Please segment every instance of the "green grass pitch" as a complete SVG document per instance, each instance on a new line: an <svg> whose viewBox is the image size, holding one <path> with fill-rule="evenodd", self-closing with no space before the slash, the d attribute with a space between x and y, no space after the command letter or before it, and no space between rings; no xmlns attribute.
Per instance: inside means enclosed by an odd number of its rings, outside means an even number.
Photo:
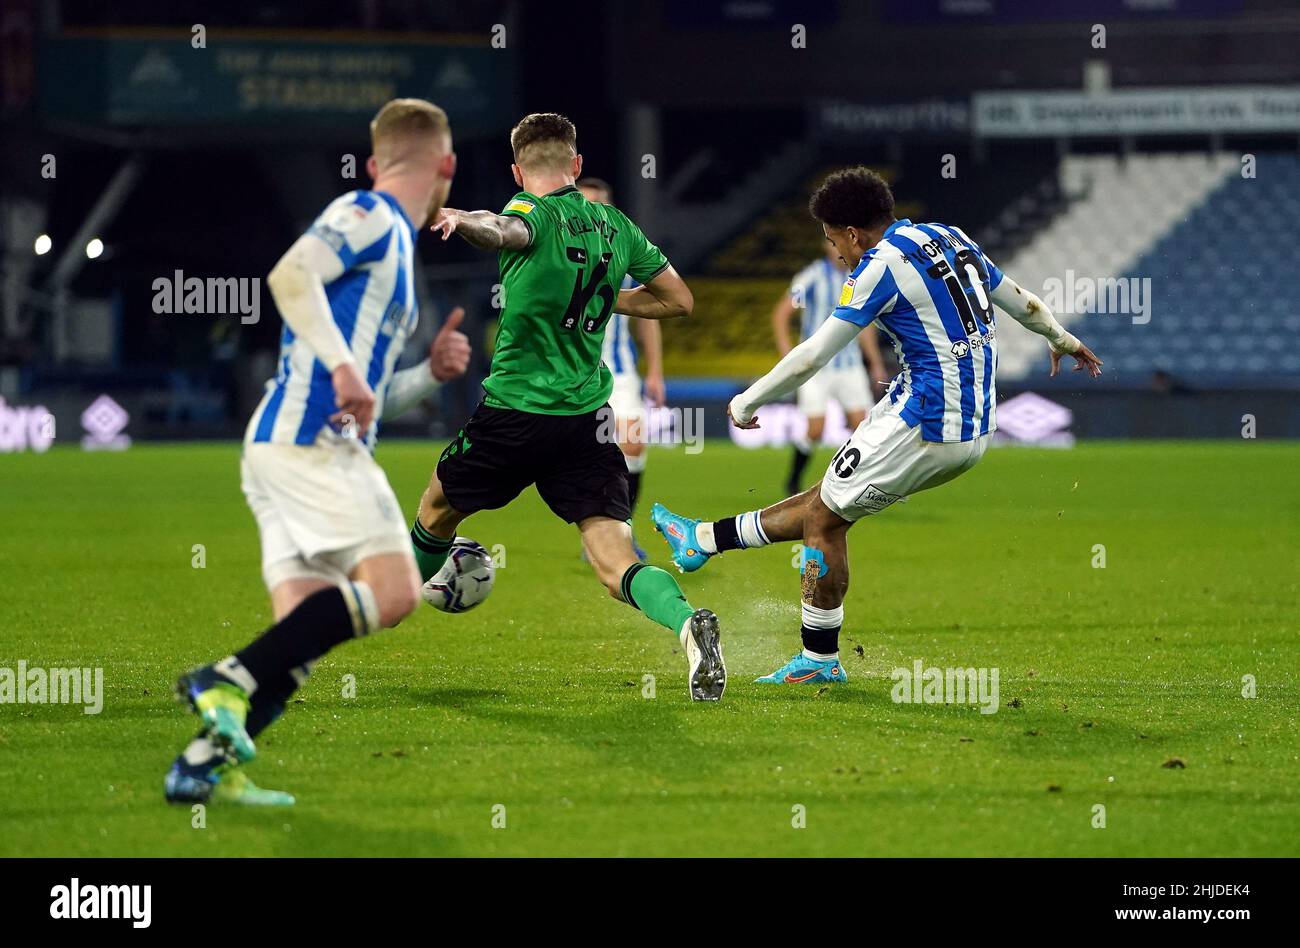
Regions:
<svg viewBox="0 0 1300 948"><path fill-rule="evenodd" d="M691 601L720 614L732 683L720 706L687 701L683 658L672 635L605 595L579 559L576 532L551 517L532 490L506 510L475 516L462 532L506 552L492 599L475 613L449 617L423 607L400 627L330 654L282 721L264 735L251 774L261 785L294 791L300 804L287 812L208 807L205 827L160 797L163 772L195 727L169 693L177 672L238 648L269 621L254 524L238 489L236 444L139 446L119 455L63 450L4 459L0 573L5 579L0 667L102 666L107 698L98 716L74 706L0 704L0 855L1296 855L1300 850L1300 668L1298 445L1246 441L1196 444L1087 444L1070 451L996 449L971 473L855 527L843 653L850 683L824 690L751 684L796 650L798 582L790 545L730 554L681 581ZM647 472L642 517L656 498L684 513L718 516L772 503L785 472L786 454L709 442L699 455L655 449ZM891 668L925 665L999 668L1001 709L985 716L971 705L893 703ZM412 510L440 444L385 443L377 454L405 507ZM666 548L641 518L637 533L657 564L667 565ZM1093 568L1095 544L1105 545L1106 568ZM1254 676L1256 697L1243 697L1243 676ZM655 676L655 698L643 697L645 675ZM356 697L343 696L345 676L355 675ZM505 828L492 826L495 806L504 805ZM191 565L201 543L207 566Z"/></svg>

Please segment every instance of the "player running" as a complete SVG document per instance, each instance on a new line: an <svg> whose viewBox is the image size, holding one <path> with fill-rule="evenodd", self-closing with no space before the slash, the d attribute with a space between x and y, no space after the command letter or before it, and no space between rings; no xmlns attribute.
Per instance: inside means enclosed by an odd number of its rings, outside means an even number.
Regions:
<svg viewBox="0 0 1300 948"><path fill-rule="evenodd" d="M1073 355L1076 367L1097 378L1103 364L1083 343L1062 328L1040 299L1003 274L959 227L895 220L893 195L882 177L860 166L831 174L811 197L810 210L842 261L855 261L831 318L728 406L728 415L739 428L758 427L755 410L788 394L810 378L863 329L876 321L892 342L902 371L834 458L820 483L771 507L712 522L681 518L655 503L651 515L682 571L698 570L715 553L801 539L805 542L802 581L802 652L759 682L820 683L847 680L837 652L848 578L846 534L853 524L909 495L944 484L978 463L995 432L996 323L993 303L1049 342L1051 374L1056 376L1062 355Z"/></svg>
<svg viewBox="0 0 1300 948"><path fill-rule="evenodd" d="M560 114L539 113L526 116L512 131L513 175L520 189L501 213L442 209L432 227L446 239L456 232L474 247L498 252L505 302L483 402L439 459L411 532L421 575L426 582L442 567L461 521L479 510L503 508L532 483L556 516L578 527L588 559L607 591L678 635L689 661L689 695L694 700L719 700L726 684L717 617L707 609L694 610L669 572L640 562L633 548L625 461L613 437L607 437L611 372L601 359L602 340L612 311L643 319L683 318L693 310L693 294L666 259L632 221L614 207L589 201L574 184L582 169L574 125ZM643 285L634 289L618 290L626 273Z"/></svg>
<svg viewBox="0 0 1300 948"><path fill-rule="evenodd" d="M849 430L855 429L864 419L866 411L874 401L871 386L872 379L883 381L887 378L875 326L868 326L856 339L833 356L829 363L799 388L796 397L798 409L805 417L807 425L805 438L794 442L794 455L786 486L787 494L793 495L801 490L803 474L824 432L827 403L833 398L844 412ZM811 263L799 272L773 310L772 321L779 356L783 357L791 351L790 321L795 312L800 312L801 341L807 339L831 316L847 273L841 266L836 249L828 243L825 256Z"/></svg>
<svg viewBox="0 0 1300 948"><path fill-rule="evenodd" d="M420 99L396 99L382 107L371 124L373 189L354 191L334 200L273 268L266 281L284 321L279 370L247 426L242 465L242 488L259 526L264 578L271 595L276 623L237 653L180 677L176 692L202 720L202 731L175 761L165 780L165 797L174 803L216 800L265 805L292 805L290 794L257 788L238 767L255 757L254 737L278 718L316 660L343 642L398 623L420 601L420 581L403 516L387 480L372 457L378 418L395 416L468 367L469 343L456 329L464 312L453 310L422 364L395 373L394 366L417 320L413 248L419 229L445 202L456 165L445 111Z"/></svg>
<svg viewBox="0 0 1300 948"><path fill-rule="evenodd" d="M611 371L613 383L609 404L617 431L618 445L626 461L630 511L635 512L647 459L646 442L646 401L659 406L665 404L661 329L657 320L633 319L616 311L611 317L604 337L602 360ZM602 179L588 176L577 180L576 186L590 202L609 205L612 200L612 188ZM638 371L638 353L634 335L638 338L645 352L647 372L643 381ZM645 563L647 556L633 534L633 547L639 559ZM631 289L637 285L630 276L625 276L620 288Z"/></svg>

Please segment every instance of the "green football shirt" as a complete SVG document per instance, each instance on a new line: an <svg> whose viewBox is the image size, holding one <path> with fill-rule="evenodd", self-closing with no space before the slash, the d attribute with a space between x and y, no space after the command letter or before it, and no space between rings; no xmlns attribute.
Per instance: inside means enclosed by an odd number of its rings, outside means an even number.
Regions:
<svg viewBox="0 0 1300 948"><path fill-rule="evenodd" d="M604 334L625 274L644 284L668 267L667 259L628 217L613 206L589 202L572 184L541 196L520 191L501 212L524 221L532 235L529 245L519 250L501 250L499 263L504 299L490 372L483 384L488 406L552 415L576 415L597 409L609 399L613 377L601 359Z"/></svg>

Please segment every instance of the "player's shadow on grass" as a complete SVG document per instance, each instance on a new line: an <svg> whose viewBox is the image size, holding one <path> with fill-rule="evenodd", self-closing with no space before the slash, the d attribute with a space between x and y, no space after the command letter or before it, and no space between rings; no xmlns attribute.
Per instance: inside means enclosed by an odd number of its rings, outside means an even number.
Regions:
<svg viewBox="0 0 1300 948"><path fill-rule="evenodd" d="M713 741L702 741L696 737L702 716L730 710L724 706L701 706L689 701L683 694L663 695L651 701L640 698L639 688L623 687L584 698L576 704L571 698L550 708L542 708L520 695L486 689L458 688L409 692L408 698L426 706L450 708L485 722L501 726L506 733L533 732L588 751L605 759L642 770L655 771L657 755L665 753L695 755L707 753L716 762L720 756L741 759L749 752L744 740L733 746Z"/></svg>
<svg viewBox="0 0 1300 948"><path fill-rule="evenodd" d="M332 819L311 812L312 802L305 801L290 811L278 811L276 823L285 822L292 826L294 839L287 838L276 846L276 856L387 857L447 857L467 854L461 841L419 825L417 821L394 814L394 820L400 820L401 826L383 827L346 820ZM244 813L254 810L244 822L250 824L265 815L252 808L243 808ZM314 801L321 805L328 801Z"/></svg>

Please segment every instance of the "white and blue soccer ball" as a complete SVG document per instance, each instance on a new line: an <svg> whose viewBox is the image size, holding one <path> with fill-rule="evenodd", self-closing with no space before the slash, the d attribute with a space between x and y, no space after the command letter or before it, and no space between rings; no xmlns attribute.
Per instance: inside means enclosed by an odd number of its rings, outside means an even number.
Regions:
<svg viewBox="0 0 1300 948"><path fill-rule="evenodd" d="M474 608L485 600L493 588L495 572L491 555L481 544L469 538L457 536L453 542L447 560L439 572L423 585L423 596L428 603L441 611L449 613L461 613Z"/></svg>

